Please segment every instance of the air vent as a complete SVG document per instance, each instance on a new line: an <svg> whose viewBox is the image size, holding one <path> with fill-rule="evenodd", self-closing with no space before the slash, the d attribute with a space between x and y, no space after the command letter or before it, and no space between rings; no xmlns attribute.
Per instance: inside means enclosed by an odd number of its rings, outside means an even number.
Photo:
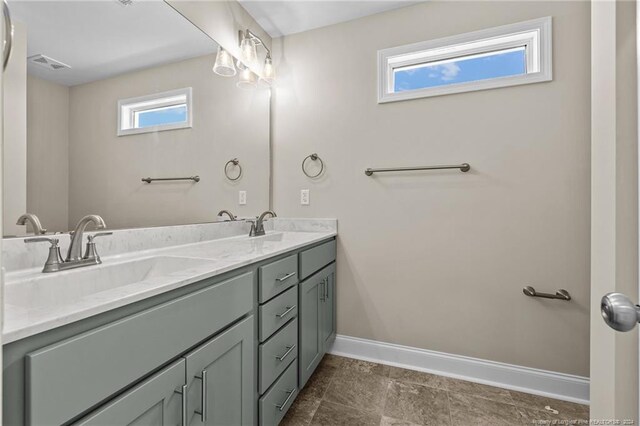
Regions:
<svg viewBox="0 0 640 426"><path fill-rule="evenodd" d="M56 60L42 54L37 54L27 58L29 62L31 62L39 66L55 71L63 69L68 69L72 68L68 65Z"/></svg>

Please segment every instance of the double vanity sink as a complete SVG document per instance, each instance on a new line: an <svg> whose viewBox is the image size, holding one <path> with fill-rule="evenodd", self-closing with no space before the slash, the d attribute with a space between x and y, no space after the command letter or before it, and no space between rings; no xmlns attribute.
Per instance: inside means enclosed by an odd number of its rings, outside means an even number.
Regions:
<svg viewBox="0 0 640 426"><path fill-rule="evenodd" d="M35 267L12 270L6 274L4 340L4 424L82 424L91 425L124 424L278 424L318 364L335 335L335 220L306 227L283 220L263 236L249 238L242 224L190 225L206 227L189 239L179 234L182 227L167 227L168 235L158 239L158 230L148 231L155 237L131 235L131 231L114 231L114 241L105 244L102 265L45 274ZM222 238L203 235L218 232L214 227L224 227Z"/></svg>

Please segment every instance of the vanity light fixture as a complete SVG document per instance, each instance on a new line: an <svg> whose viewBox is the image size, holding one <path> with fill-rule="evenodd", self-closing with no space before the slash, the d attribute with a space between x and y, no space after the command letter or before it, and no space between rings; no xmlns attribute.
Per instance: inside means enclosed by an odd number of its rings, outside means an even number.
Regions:
<svg viewBox="0 0 640 426"><path fill-rule="evenodd" d="M218 49L215 62L213 68L214 73L222 76L229 77L236 75L236 69L234 65L234 58L230 53L220 46L219 45Z"/></svg>
<svg viewBox="0 0 640 426"><path fill-rule="evenodd" d="M264 83L269 87L275 79L275 72L271 56L271 51L264 43L260 37L256 35L248 29L244 31L240 30L238 33L241 56L236 65L241 69L240 77L242 81L243 75L242 70L248 66L249 67L257 65L257 47L262 46L266 51L266 55L260 81ZM237 85L240 86L240 81Z"/></svg>
<svg viewBox="0 0 640 426"><path fill-rule="evenodd" d="M254 36L252 32L248 28L245 32L239 31L240 60L239 60L238 66L241 67L244 65L249 67L257 64L257 45L262 43L258 37Z"/></svg>

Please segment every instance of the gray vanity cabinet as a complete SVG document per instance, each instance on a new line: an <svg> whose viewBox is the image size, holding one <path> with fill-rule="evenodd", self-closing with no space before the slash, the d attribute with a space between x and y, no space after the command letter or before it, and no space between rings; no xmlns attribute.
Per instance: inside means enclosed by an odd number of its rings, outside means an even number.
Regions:
<svg viewBox="0 0 640 426"><path fill-rule="evenodd" d="M185 356L188 396L187 401L188 425L254 425L254 392L255 386L254 351L254 317L250 316L235 326L196 349Z"/></svg>
<svg viewBox="0 0 640 426"><path fill-rule="evenodd" d="M324 272L324 294L321 298L322 306L322 317L321 336L325 351L335 337L336 331L336 308L335 287L336 267L335 262L323 270Z"/></svg>
<svg viewBox="0 0 640 426"><path fill-rule="evenodd" d="M129 425L133 426L152 425L165 426L181 424L182 406L182 395L175 391L181 390L184 384L185 360L179 360L152 376L121 396L95 411L72 425L77 426Z"/></svg>
<svg viewBox="0 0 640 426"><path fill-rule="evenodd" d="M299 385L301 389L319 364L335 334L335 263L332 263L300 284L300 338L300 362Z"/></svg>

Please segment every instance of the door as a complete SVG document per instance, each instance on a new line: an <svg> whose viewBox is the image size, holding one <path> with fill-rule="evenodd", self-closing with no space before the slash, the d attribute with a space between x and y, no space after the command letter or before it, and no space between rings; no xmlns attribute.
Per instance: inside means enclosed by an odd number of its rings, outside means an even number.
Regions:
<svg viewBox="0 0 640 426"><path fill-rule="evenodd" d="M196 349L185 357L187 376L187 425L254 425L254 394L257 387L257 374L254 361L254 317L250 316Z"/></svg>
<svg viewBox="0 0 640 426"><path fill-rule="evenodd" d="M622 293L635 303L639 302L638 291L638 126L637 17L636 2L617 1L591 2L591 247L591 283L590 378L590 415L593 420L612 419L624 424L637 424L639 405L638 329L624 333L614 331L606 325L601 313L601 299L608 293ZM632 304L618 296L610 295L604 302L604 319L620 328L628 328L630 319L634 321L635 309ZM623 308L625 313L615 311Z"/></svg>
<svg viewBox="0 0 640 426"><path fill-rule="evenodd" d="M321 331L324 305L321 300L324 294L324 285L326 276L318 272L299 285L299 358L300 380L299 387L302 388L319 363L324 353L324 343Z"/></svg>
<svg viewBox="0 0 640 426"><path fill-rule="evenodd" d="M116 425L139 426L148 425L165 426L182 424L182 411L183 403L182 388L184 384L185 360L179 360L167 367L116 399L95 411L73 425L80 426L105 426Z"/></svg>
<svg viewBox="0 0 640 426"><path fill-rule="evenodd" d="M336 302L335 291L335 278L336 274L335 267L335 262L321 271L321 274L324 274L324 282L320 290L325 292L321 299L322 307L322 325L321 334L324 348L323 351L324 353L335 336L336 330L336 313L335 306Z"/></svg>

